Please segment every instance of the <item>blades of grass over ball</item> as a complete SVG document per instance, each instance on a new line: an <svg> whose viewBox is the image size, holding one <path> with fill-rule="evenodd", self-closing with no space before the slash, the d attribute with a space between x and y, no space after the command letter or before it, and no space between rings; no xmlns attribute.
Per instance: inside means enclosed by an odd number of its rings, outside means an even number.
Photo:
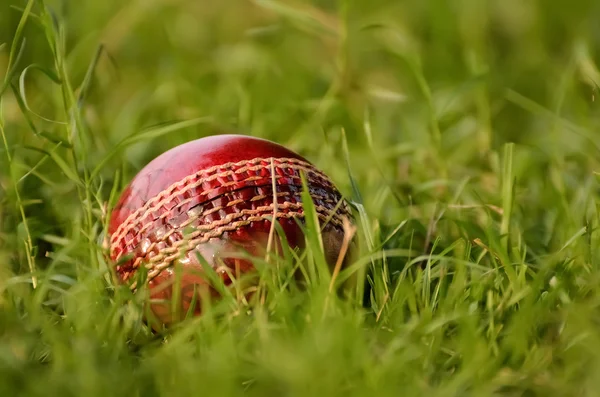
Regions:
<svg viewBox="0 0 600 397"><path fill-rule="evenodd" d="M308 270L312 287L323 283L328 284L330 276L329 270L326 261L322 238L320 230L320 224L317 211L311 196L305 172L303 170L301 173L302 188L301 197L304 214L305 228L304 232L308 250L310 254L308 258Z"/></svg>
<svg viewBox="0 0 600 397"><path fill-rule="evenodd" d="M220 297L229 303L235 302L235 298L231 291L225 284L222 278L217 274L216 269L213 268L201 254L197 253L196 258L201 265L202 269L202 273L198 274L205 279L210 287L214 288L218 292Z"/></svg>
<svg viewBox="0 0 600 397"><path fill-rule="evenodd" d="M273 158L272 157L270 162L271 182L271 186L273 194L272 197L273 208L273 212L272 216L270 220L271 224L269 232L266 250L266 257L267 263L271 254L273 240L275 233L275 224L277 223L278 203L277 191L276 176L275 167Z"/></svg>
<svg viewBox="0 0 600 397"><path fill-rule="evenodd" d="M300 262L294 254L288 240L282 225L276 221L274 223L274 232L278 242L278 246L281 250L278 255L273 255L269 257L270 261L274 261L275 265L273 270L269 272L269 260L262 261L256 260L255 265L258 269L260 274L259 283L260 290L265 292L272 291L280 292L286 289L293 281L295 272L301 268Z"/></svg>
<svg viewBox="0 0 600 397"><path fill-rule="evenodd" d="M335 215L344 204L345 198L343 195L341 198L329 212L329 215L326 216L321 223L321 232L322 232L329 226L333 219Z"/></svg>
<svg viewBox="0 0 600 397"><path fill-rule="evenodd" d="M282 262L293 266L293 264L295 257L293 250L290 244L286 234L280 222L275 222L275 232L277 236L281 250ZM289 272L294 272L291 268Z"/></svg>
<svg viewBox="0 0 600 397"><path fill-rule="evenodd" d="M120 284L117 276L113 270L114 283L117 293L121 294L119 299L123 301L130 301L143 313L143 317L151 328L160 332L165 330L164 325L160 318L155 314L151 307L152 304L160 304L165 305L171 303L152 297L150 287L148 283L148 277L149 269L145 266L140 266L133 276L133 281L128 285ZM118 264L132 259L121 258ZM170 288L170 285L165 285L160 288Z"/></svg>
<svg viewBox="0 0 600 397"><path fill-rule="evenodd" d="M181 320L181 309L182 289L183 267L179 261L175 261L171 266L171 271L174 276L172 277L168 287L171 291L170 298L170 310L169 314L172 319L173 317L177 323Z"/></svg>
<svg viewBox="0 0 600 397"><path fill-rule="evenodd" d="M185 315L184 320L189 320L194 318L196 309L199 307L199 302L198 296L201 294L197 285L193 285L193 292L189 307L186 312Z"/></svg>
<svg viewBox="0 0 600 397"><path fill-rule="evenodd" d="M224 262L220 264L223 274L229 279L230 283L228 290L233 292L231 292L232 297L234 297L235 305L234 313L240 313L240 305L247 305L248 303L246 298L243 293L243 283L246 279L251 278L251 272L245 275L241 274L240 262L243 258L236 258L229 256L228 260L233 262L233 269L228 266ZM256 267L255 263L262 258L254 257L250 257L249 259Z"/></svg>

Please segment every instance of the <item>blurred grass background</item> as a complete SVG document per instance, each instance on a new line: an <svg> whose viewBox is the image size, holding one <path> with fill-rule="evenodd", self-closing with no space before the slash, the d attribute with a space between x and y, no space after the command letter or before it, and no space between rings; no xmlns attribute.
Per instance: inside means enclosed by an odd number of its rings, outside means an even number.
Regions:
<svg viewBox="0 0 600 397"><path fill-rule="evenodd" d="M245 390L252 395L351 395L597 395L600 362L597 180L600 120L600 3L592 0L522 1L515 0L297 1L271 0L186 2L179 0L88 1L0 1L0 72L8 75L2 97L4 145L0 152L0 395L190 395L201 391L230 396ZM360 208L361 260L371 266L364 311L344 306L321 322L303 318L325 304L316 297L308 308L278 312L274 318L233 319L225 325L196 323L162 344L133 320L124 326L115 319L122 315L106 286L89 280L106 266L99 252L109 200L152 158L175 145L210 134L227 132L249 134L275 140L301 153L323 169ZM32 13L15 43L15 34L28 3ZM32 290L32 267L44 288ZM14 70L9 67L11 48L20 56Z"/></svg>

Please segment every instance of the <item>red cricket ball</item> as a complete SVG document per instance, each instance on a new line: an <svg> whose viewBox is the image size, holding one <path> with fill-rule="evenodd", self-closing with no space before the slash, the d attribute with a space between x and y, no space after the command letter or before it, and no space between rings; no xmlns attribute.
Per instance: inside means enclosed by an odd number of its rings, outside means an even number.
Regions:
<svg viewBox="0 0 600 397"><path fill-rule="evenodd" d="M305 173L309 191L318 213L327 260L332 265L337 261L344 235L342 227L343 218L353 220L349 207L330 179L304 158L280 145L263 139L239 135L216 135L195 140L176 147L155 158L135 176L123 193L111 215L109 228L111 260L116 263L115 273L121 283L129 283L135 289L134 276L141 265L147 269L147 281L153 301L164 301L150 304L151 311L164 325L174 321L171 304L173 296L174 264L178 262L184 270L180 280L180 312L184 315L188 311L196 289L200 286L207 287L198 255L216 270L226 285L230 283L229 273L238 274L254 269L251 261L228 258L228 253L243 251L252 255L264 255L274 213L291 247L303 247L304 236L296 221L304 219L301 173ZM196 304L194 313L199 315L200 305ZM272 190L273 178L276 184L276 192Z"/></svg>

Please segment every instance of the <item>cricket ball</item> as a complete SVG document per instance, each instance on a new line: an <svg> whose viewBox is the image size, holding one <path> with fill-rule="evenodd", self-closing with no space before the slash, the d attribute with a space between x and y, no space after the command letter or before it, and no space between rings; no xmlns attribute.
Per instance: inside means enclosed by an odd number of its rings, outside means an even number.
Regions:
<svg viewBox="0 0 600 397"><path fill-rule="evenodd" d="M159 322L167 325L178 320L174 317L172 300L177 296L180 315L186 315L193 301L192 314L201 314L198 292L202 287L213 295L217 295L206 279L201 259L215 270L226 286L231 283L231 275L239 275L255 269L251 260L240 259L240 251L255 257L264 255L270 240L278 248L282 242L272 234L271 218L278 222L290 247L304 248L305 239L300 225L304 220L301 173L305 175L309 192L314 203L321 226L323 245L327 261L332 266L338 261L344 236L343 223L345 218L352 223L352 215L348 205L330 178L303 157L280 145L267 140L241 135L215 135L188 142L161 154L145 166L133 179L125 189L111 214L109 228L110 258L115 264L114 273L118 281L136 290L136 274L143 267L147 272L143 282L148 284L151 301L148 308ZM173 287L176 275L175 268L182 269L177 275L177 292Z"/></svg>

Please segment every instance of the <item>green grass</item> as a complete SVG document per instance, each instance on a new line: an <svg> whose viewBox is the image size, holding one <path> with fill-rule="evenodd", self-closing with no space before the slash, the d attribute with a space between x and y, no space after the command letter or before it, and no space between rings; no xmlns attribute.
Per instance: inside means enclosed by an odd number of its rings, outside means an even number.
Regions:
<svg viewBox="0 0 600 397"><path fill-rule="evenodd" d="M522 1L513 0L393 1L204 1L160 0L116 1L2 0L0 10L0 396L192 396L199 395L308 396L596 396L600 387L600 213L598 204L600 161L600 5L592 0ZM142 322L143 293L134 296L111 283L102 245L110 207L133 175L157 154L188 140L225 131L270 138L302 154L330 175L355 208L359 248L351 265L336 276L336 283L353 277L359 281L343 299L330 292L331 276L324 272L316 228L308 228L309 249L301 259L288 254L278 272L260 262L265 302L248 306L232 297L207 307L207 314L156 335ZM301 289L286 278L285 268L300 263L308 263L308 288Z"/></svg>

